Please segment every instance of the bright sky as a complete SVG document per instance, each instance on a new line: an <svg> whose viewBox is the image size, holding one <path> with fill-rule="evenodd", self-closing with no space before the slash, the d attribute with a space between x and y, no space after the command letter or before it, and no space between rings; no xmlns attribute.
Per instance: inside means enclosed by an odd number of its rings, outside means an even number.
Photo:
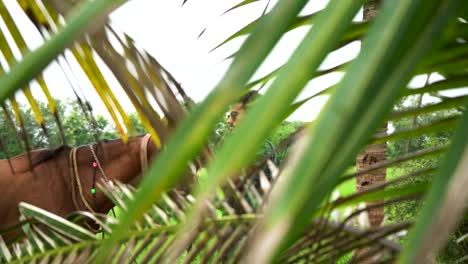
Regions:
<svg viewBox="0 0 468 264"><path fill-rule="evenodd" d="M129 34L145 49L161 62L176 78L191 97L197 101L201 101L214 87L226 71L231 60L223 60L237 50L245 38L238 39L217 50L210 52L210 50L229 36L260 16L266 7L268 0L262 0L248 5L223 15L225 11L237 4L240 0L208 0L202 1L190 0L182 7L180 1L164 1L136 0L127 3L111 16L114 25ZM308 29L304 27L296 30L285 36L252 79L260 78L284 63L292 52ZM323 97L308 104L289 119L312 120L325 101ZM343 61L343 58L351 59L357 52L359 45L357 43L338 54L334 54L328 61L328 67ZM318 80L311 84L317 91L337 81L339 77L335 74ZM303 10L302 14L308 14L323 8L328 1L324 0L313 1ZM201 38L197 38L204 28L207 28ZM312 93L311 88L304 96ZM276 1L271 1L270 9Z"/></svg>
<svg viewBox="0 0 468 264"><path fill-rule="evenodd" d="M182 7L182 1L174 1L134 0L128 2L117 10L111 16L112 25L130 35L140 47L144 48L175 76L190 96L197 101L201 101L214 87L226 71L231 61L224 59L239 48L244 38L234 40L216 51L208 52L226 38L260 16L269 0L261 0L223 15L224 11L236 5L241 0L206 0L202 1L190 0ZM83 72L76 70L80 67L73 63L69 66L60 59L60 65L54 62L44 72L45 78L54 96L59 98L74 97L70 87L70 83L89 100L92 102L95 112L107 116L107 112ZM286 61L308 28L304 27L287 34L273 51L253 79L263 76ZM6 0L5 4L12 14L15 21L21 25L20 29L24 36L30 49L34 49L43 44L42 38L20 9L15 0ZM312 101L303 107L289 119L312 120L325 101L323 97ZM356 43L330 56L324 66L329 67L355 56L360 45ZM302 97L309 95L315 90L319 90L332 84L340 78L339 73L314 80ZM302 14L309 14L324 7L329 0L315 0L304 9ZM117 96L126 109L132 109L131 104L121 89L116 89ZM37 85L33 82L32 89L37 98L44 100L42 93ZM0 62L4 68L8 69L5 59L0 55ZM208 28L202 38L197 37L204 28ZM110 79L113 88L119 86L115 80ZM6 32L4 23L0 19L0 28ZM19 51L14 50L17 59L21 58ZM70 73L70 67L74 70L74 74L66 74L62 72ZM270 8L274 6L275 1L271 1ZM19 100L25 102L24 98L20 95ZM6 35L7 39L11 41L11 37Z"/></svg>
<svg viewBox="0 0 468 264"><path fill-rule="evenodd" d="M212 90L228 68L230 61L224 59L238 49L244 38L233 41L219 49L212 52L210 50L229 36L260 16L269 0L261 0L223 15L221 14L242 0L190 0L182 7L182 1L166 0L162 1L148 0L131 0L111 14L112 25L130 35L138 45L146 50L171 72L193 99L200 101ZM83 91L84 96L93 103L95 112L108 117L107 112L89 82L81 71L76 71L79 65L73 64L69 67L75 70L75 75L65 75L57 63L52 63L43 74L55 97L62 98L73 96L68 79L78 91ZM306 32L309 27L303 27L286 34L253 78L261 77L285 62ZM20 24L22 33L28 37L27 42L31 50L42 44L42 40L38 32L22 13L14 0L5 0L6 5L14 15L14 19ZM329 68L357 56L360 44L356 42L329 55L321 68ZM309 121L314 119L327 99L322 96L310 101L288 119ZM339 81L341 74L335 73L311 81L298 99L304 98ZM309 14L324 7L329 0L314 0L303 10L302 14ZM131 104L121 89L116 89L117 96L126 109L132 109ZM38 86L33 84L33 93L39 98L44 98ZM424 76L416 79L413 86L421 86L424 82ZM70 72L70 68L62 61L61 65L65 72ZM110 80L111 86L120 87L115 80ZM5 32L5 24L0 19L0 28ZM204 28L208 28L202 37L197 37ZM359 12L354 20L360 20L363 12ZM6 69L5 60L0 55L0 61ZM276 1L270 2L270 9ZM16 50L17 59L21 57Z"/></svg>
<svg viewBox="0 0 468 264"><path fill-rule="evenodd" d="M230 61L223 60L237 50L244 38L236 40L221 48L210 53L210 50L229 36L261 15L268 1L261 0L248 5L223 15L221 14L241 0L208 0L202 1L190 0L181 8L181 1L163 1L137 0L129 2L114 13L111 17L114 25L131 35L138 43L157 58L165 67L169 69L192 95L197 100L201 100L214 87L228 67ZM259 77L275 67L280 65L286 60L301 36L305 33L305 28L296 31L285 39L270 58L268 62L268 67L263 67L256 76ZM319 0L308 6L305 13L310 13L315 10L323 8L327 1ZM197 37L204 28L208 28L202 37ZM272 1L271 8L276 1Z"/></svg>

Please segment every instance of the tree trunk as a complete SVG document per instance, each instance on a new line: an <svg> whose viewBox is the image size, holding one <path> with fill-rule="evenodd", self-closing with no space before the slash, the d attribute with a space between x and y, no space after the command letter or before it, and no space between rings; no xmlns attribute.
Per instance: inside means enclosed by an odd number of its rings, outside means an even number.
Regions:
<svg viewBox="0 0 468 264"><path fill-rule="evenodd" d="M386 160L387 151L387 147L386 142L382 144L375 144L366 146L364 150L357 156L356 161L357 172L365 170L370 166L376 163ZM386 168L371 171L367 173L357 176L357 192L361 192L376 184L385 182L386 174ZM384 217L384 207L379 207L377 208L373 208L368 210L368 219L371 226L379 226L382 224ZM382 128L378 130L379 137L385 135L387 131L387 122ZM367 207L383 201L376 201L372 202L366 203Z"/></svg>
<svg viewBox="0 0 468 264"><path fill-rule="evenodd" d="M368 0L366 4L364 5L363 16L363 20L369 20L377 16L378 11L380 8L382 1L383 0Z"/></svg>
<svg viewBox="0 0 468 264"><path fill-rule="evenodd" d="M387 150L386 142L382 144L367 145L356 158L356 168L357 172L365 170L370 166L376 163L386 160ZM376 184L385 182L386 174L386 168L375 170L368 173L357 176L356 185L357 192L361 192ZM364 264L373 263L380 258L379 254L375 255L369 256L369 251L372 249L368 247L364 247L354 251L352 263L357 262ZM383 224L384 216L384 207L379 207L367 210L367 215L368 221L371 227L376 227ZM364 6L363 15L363 20L370 20L377 16L382 0L368 0ZM386 135L387 131L387 122L381 128L377 130L377 135ZM366 206L371 206L377 203L384 202L382 201L375 201L373 202L366 203Z"/></svg>
<svg viewBox="0 0 468 264"><path fill-rule="evenodd" d="M358 156L356 159L356 166L357 172L367 169L371 165L386 160L387 150L386 142L382 144L368 145L364 149ZM386 174L386 169L378 169L380 170L375 170L368 173L357 176L357 192L360 192L376 184L385 182ZM364 20L368 20L372 19L376 16L381 5L382 0L370 0L364 5L363 18ZM384 207L369 209L368 213L369 222L371 226L379 226L382 224L384 217ZM385 135L387 132L387 122L376 132L380 135ZM382 201L376 201L378 202L367 203L368 206Z"/></svg>

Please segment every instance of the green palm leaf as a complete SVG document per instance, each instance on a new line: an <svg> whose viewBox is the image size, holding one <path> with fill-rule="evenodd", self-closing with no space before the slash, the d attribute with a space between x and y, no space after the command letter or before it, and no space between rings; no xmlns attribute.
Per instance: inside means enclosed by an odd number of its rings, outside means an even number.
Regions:
<svg viewBox="0 0 468 264"><path fill-rule="evenodd" d="M0 237L0 256L11 263L71 260L76 261L87 259L87 262L94 262L96 256L95 252L104 243L106 238L100 239L77 224L31 205L23 203L19 207L23 218L27 220L20 226L27 238L20 244L7 245ZM118 261L124 263L130 263L134 261L163 261L170 254L171 244L179 227L183 222L185 206L189 206L191 202L185 197L175 194L167 194L162 201L156 204L146 213L141 221L136 222L125 234L120 241L125 247L118 246L113 249L114 254L110 255L108 261ZM220 214L212 211L203 222L194 236L190 238L190 249L183 250L177 258L179 262L188 263L196 259L202 262L211 261L217 262L222 261L236 262L246 250L245 246L255 222L262 218L258 213L230 214L229 205L221 204L217 197L209 203L211 208L224 213ZM318 259L333 255L337 257L351 250L357 245L368 239L361 232L346 225L340 226L334 223L321 220L311 225L311 231L283 255L284 260L293 260L303 255L309 247L316 247L320 241L311 239L308 235L316 233L327 237L332 232L342 234L353 246L345 248L330 247L331 240L314 256ZM104 191L121 209L121 214L125 214L128 209L129 202L134 199L134 191L123 185L106 185ZM110 216L91 215L90 213L82 213L81 221L95 220L100 222L106 232L111 232L118 220ZM389 241L378 239L378 245L383 246L385 254L395 257L399 250L398 246ZM242 201L245 197L241 195L236 197ZM376 235L383 231L379 230L372 234ZM256 208L260 208L262 203L258 203ZM13 247L21 250L12 250Z"/></svg>
<svg viewBox="0 0 468 264"><path fill-rule="evenodd" d="M201 104L195 105L171 74L129 37L116 31L106 20L108 13L124 1L98 0L75 6L70 2L22 0L19 4L47 42L35 51L28 51L24 39L4 5L0 3L0 13L16 45L24 55L21 61L16 61L2 31L0 35L0 48L11 68L0 79L0 99L10 127L29 152L28 132L14 92L23 89L37 121L47 134L45 115L27 86L35 79L46 96L49 109L61 130L55 102L41 72L50 62L57 60L62 67L75 59L96 90L124 140L133 131L130 119L98 65L96 55L102 60L117 80L159 147L164 148L150 168L139 189L135 191L119 184L105 187L104 191L123 213L115 217L79 212L67 220L30 205L20 204L22 222L17 226L26 237L24 241L12 244L0 238L0 259L10 262L102 262L106 259L119 263L176 261L181 262L320 262L339 261L358 251L353 257L354 263L377 257L381 261L394 261L399 257L400 247L387 239L398 241L395 234L411 229L412 222L394 222L371 228L358 222L362 215L366 216L371 208L360 208L362 202L373 202L372 208L392 206L410 201L427 201L400 259L409 263L441 248L463 211L461 207L447 214L448 202L460 195L467 176L459 169L466 157L466 93L457 89L458 96L446 96L444 91L467 86L466 62L468 30L461 17L467 18L466 4L456 0L386 1L380 16L372 23L352 23L353 17L364 1L332 0L325 9L314 14L297 17L308 0L280 0L271 11L234 34L220 45L242 35L249 35L241 49L233 55L233 63L222 81ZM231 103L247 91L260 85L266 92L250 109L239 127L230 134L207 165L207 175L200 175L194 193L184 194L169 190L181 181L189 162L200 155L215 123ZM254 164L258 147L282 121L312 98L326 94L331 96L318 119L282 142L277 149L293 145L285 163L279 169L265 157ZM450 144L433 147L424 145L357 173L350 166L360 148L368 143L395 143L410 139L409 143L444 132ZM290 30L305 25L312 25L309 33L286 63L260 79L250 79L282 36ZM430 166L397 175L388 182L357 192L353 189L341 197L332 199L332 194L361 174L383 169L396 170L408 164L434 159ZM357 58L327 70L317 70L330 52L362 38L362 49ZM294 101L309 80L333 72L346 72L342 82L300 101ZM394 131L388 135L372 135L381 122L397 123L427 116L430 121ZM408 102L413 95L429 95L440 98L437 102L389 111L397 100ZM438 72L445 78L416 89L406 87L413 76ZM100 223L105 237L97 237L81 226L88 221ZM81 101L81 108L92 122L93 118L86 101ZM442 230L441 239L433 242L426 235ZM443 228L439 219L448 215L451 223ZM177 98L182 98L190 111L186 111ZM239 2L234 9L255 1ZM63 56L64 51L70 51L73 57ZM97 18L98 26L89 27ZM438 157L444 157L445 162L438 162ZM156 102L159 112L151 102Z"/></svg>

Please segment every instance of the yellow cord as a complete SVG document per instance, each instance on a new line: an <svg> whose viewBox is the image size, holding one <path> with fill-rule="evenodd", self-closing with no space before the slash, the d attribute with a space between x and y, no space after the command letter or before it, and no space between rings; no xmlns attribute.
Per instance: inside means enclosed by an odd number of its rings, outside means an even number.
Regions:
<svg viewBox="0 0 468 264"><path fill-rule="evenodd" d="M72 178L74 175L74 178L76 181L79 192L80 197L82 201L85 206L90 212L95 213L95 212L89 204L88 202L85 198L80 180L78 169L77 162L76 158L77 148L73 148L72 151L71 156L72 154L72 162L74 173L72 173ZM77 209L79 209L78 206ZM73 191L74 193L74 188Z"/></svg>

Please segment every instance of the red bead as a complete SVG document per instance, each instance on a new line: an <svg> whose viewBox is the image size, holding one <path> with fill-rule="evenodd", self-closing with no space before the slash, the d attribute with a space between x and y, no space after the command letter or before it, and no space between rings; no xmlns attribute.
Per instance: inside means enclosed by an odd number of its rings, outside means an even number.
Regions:
<svg viewBox="0 0 468 264"><path fill-rule="evenodd" d="M95 169L97 167L97 163L95 162L94 161L92 165Z"/></svg>

